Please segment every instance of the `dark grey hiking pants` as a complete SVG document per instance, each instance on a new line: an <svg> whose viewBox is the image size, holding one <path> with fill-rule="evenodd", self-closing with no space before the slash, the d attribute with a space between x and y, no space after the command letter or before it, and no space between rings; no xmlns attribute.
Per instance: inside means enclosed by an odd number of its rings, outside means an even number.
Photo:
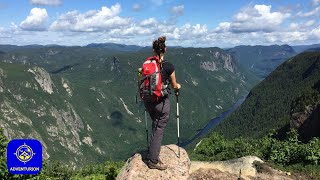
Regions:
<svg viewBox="0 0 320 180"><path fill-rule="evenodd" d="M163 137L164 130L166 126L169 119L170 109L170 101L168 97L167 97L162 100L163 101L157 102L145 102L145 106L150 115L150 116L152 120L152 133L149 150L149 159L155 163L157 163L159 159L160 150Z"/></svg>

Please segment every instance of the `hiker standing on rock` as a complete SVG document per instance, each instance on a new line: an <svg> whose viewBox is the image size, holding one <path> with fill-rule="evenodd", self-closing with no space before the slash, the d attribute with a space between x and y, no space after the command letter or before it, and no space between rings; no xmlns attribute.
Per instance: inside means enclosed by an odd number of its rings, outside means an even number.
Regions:
<svg viewBox="0 0 320 180"><path fill-rule="evenodd" d="M164 170L168 167L159 158L160 150L163 137L164 130L166 126L169 119L170 109L169 91L168 87L169 83L175 91L178 96L178 91L182 86L176 82L175 70L174 65L164 59L164 55L167 49L165 43L166 37L162 36L153 42L153 48L154 56L147 59L143 66L142 70L142 74L144 74L144 84L142 83L143 88L140 89L140 95L144 102L146 109L150 116L152 120L152 134L150 144L147 164L149 168L154 169ZM156 70L152 71L148 73L149 69L152 69L154 66ZM149 98L148 97L150 93L153 97ZM161 83L158 88L157 83ZM156 65L150 65L151 63ZM162 77L156 77L160 75ZM159 71L161 73L156 73ZM154 85L151 89L150 87ZM159 89L158 91L154 89Z"/></svg>

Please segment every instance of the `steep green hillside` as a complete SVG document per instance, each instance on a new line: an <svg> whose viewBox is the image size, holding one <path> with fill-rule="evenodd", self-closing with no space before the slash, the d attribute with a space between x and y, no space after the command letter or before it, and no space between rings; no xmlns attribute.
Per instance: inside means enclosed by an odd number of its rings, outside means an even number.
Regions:
<svg viewBox="0 0 320 180"><path fill-rule="evenodd" d="M146 57L151 56L151 50L144 49L140 51L130 52L115 51L103 48L85 47L61 47L57 46L47 47L38 47L13 49L0 55L0 106L0 126L4 128L4 133L9 139L23 137L33 137L41 140L49 160L58 160L80 165L110 159L116 160L125 159L134 152L145 148L146 142L144 127L144 109L142 104L135 103L137 70L141 65ZM166 58L175 65L178 80L182 85L180 101L180 110L181 116L180 131L182 140L189 139L212 118L231 107L234 102L248 92L257 79L238 65L230 55L218 48L174 48L168 50ZM176 143L175 98L171 97L172 107L171 118L166 131L164 143Z"/></svg>
<svg viewBox="0 0 320 180"><path fill-rule="evenodd" d="M252 70L252 71L262 79L263 79L277 67L287 59L295 55L297 55L296 54L293 48L287 45L273 45L271 46L239 46L229 49L228 52L232 54L239 62L241 64L245 67Z"/></svg>
<svg viewBox="0 0 320 180"><path fill-rule="evenodd" d="M287 130L293 117L300 115L300 120L303 115L308 116L312 115L312 111L317 111L317 105L320 104L320 51L316 52L306 52L298 55L288 60L280 66L263 81L252 89L244 103L228 118L216 127L215 130L221 132L227 137L232 138L241 136L246 137L260 137L266 134L271 129Z"/></svg>

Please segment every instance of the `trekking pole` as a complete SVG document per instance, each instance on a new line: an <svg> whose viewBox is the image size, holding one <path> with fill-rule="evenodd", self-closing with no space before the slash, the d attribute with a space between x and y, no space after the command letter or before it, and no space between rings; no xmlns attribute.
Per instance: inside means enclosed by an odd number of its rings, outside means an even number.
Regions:
<svg viewBox="0 0 320 180"><path fill-rule="evenodd" d="M179 149L180 143L180 136L179 121L179 100L178 102L179 97L178 99L179 94L179 90L175 90L176 100L177 106L176 104L177 108L177 116L176 114L177 120L177 131L178 145L178 155L180 159L180 147Z"/></svg>
<svg viewBox="0 0 320 180"><path fill-rule="evenodd" d="M147 146L149 152L149 146L148 133L147 119L147 112L145 108L145 126L147 141Z"/></svg>

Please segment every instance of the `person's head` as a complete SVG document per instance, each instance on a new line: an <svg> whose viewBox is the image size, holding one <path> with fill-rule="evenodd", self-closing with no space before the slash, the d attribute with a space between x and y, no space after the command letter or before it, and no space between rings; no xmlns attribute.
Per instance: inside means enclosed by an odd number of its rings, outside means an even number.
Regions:
<svg viewBox="0 0 320 180"><path fill-rule="evenodd" d="M153 49L154 53L160 56L163 56L166 51L166 44L165 46L166 37L164 36L159 37L156 41L155 39L153 42Z"/></svg>

